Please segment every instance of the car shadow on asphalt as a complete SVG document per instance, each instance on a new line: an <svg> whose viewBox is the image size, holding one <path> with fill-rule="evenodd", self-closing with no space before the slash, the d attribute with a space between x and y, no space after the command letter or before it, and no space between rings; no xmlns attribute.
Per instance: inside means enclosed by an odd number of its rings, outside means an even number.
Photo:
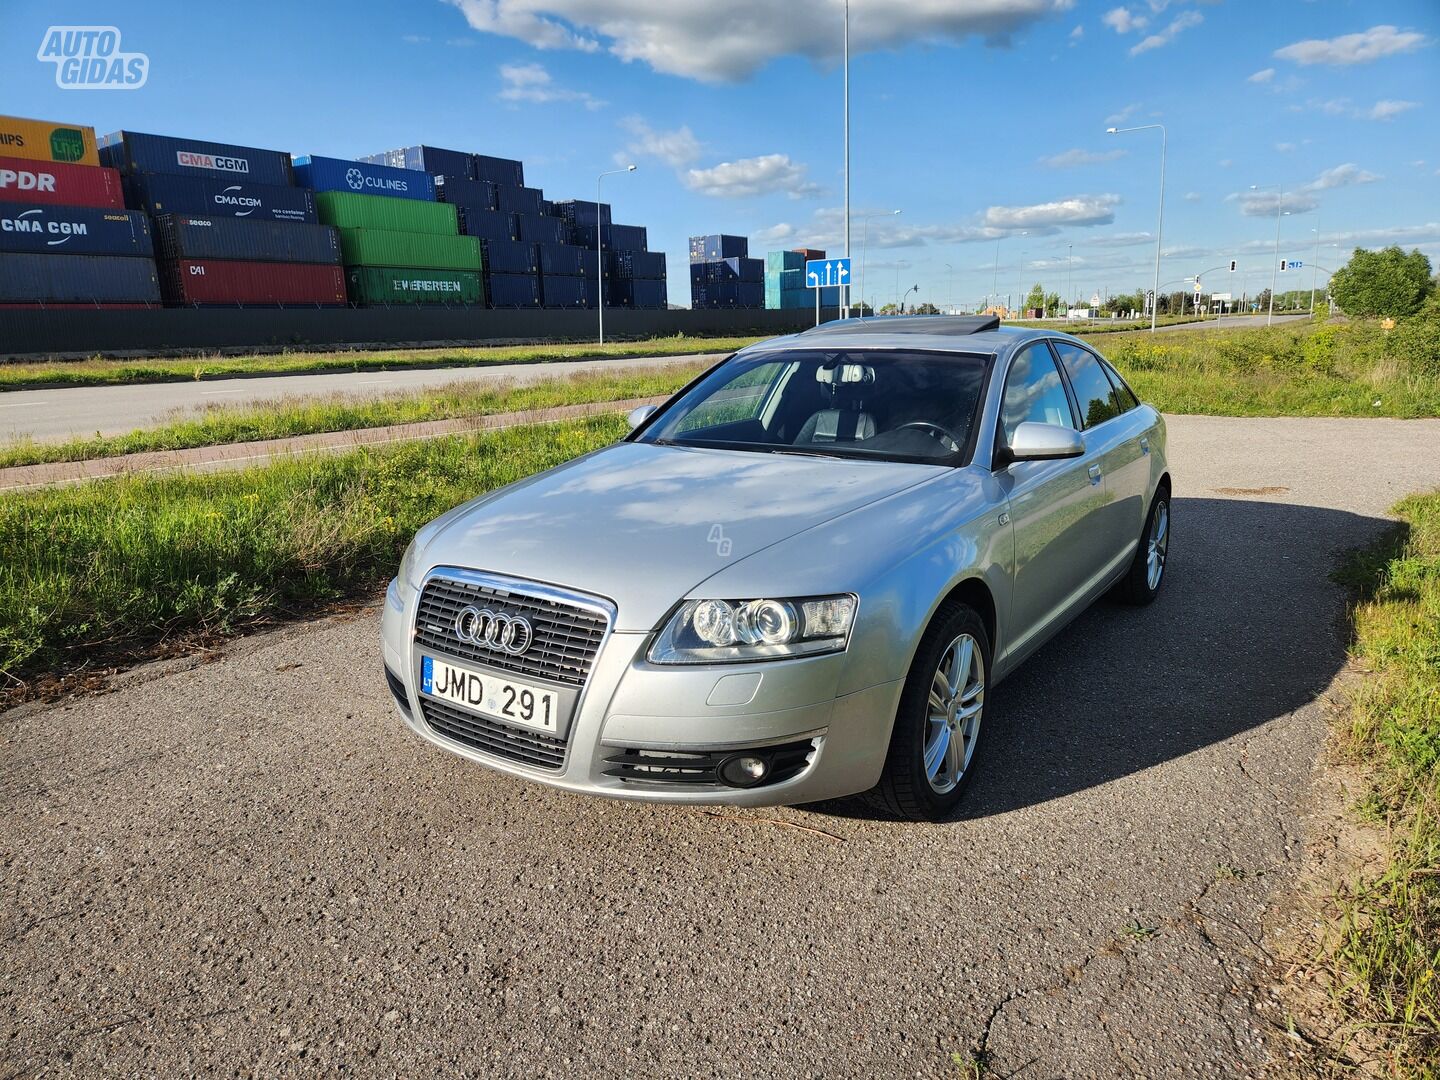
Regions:
<svg viewBox="0 0 1440 1080"><path fill-rule="evenodd" d="M1171 554L1163 593L1147 608L1133 608L1104 597L990 692L977 772L951 821L1003 814L1117 780L1261 726L1315 701L1344 666L1349 631L1345 590L1331 579L1345 553L1380 536L1393 522L1332 509L1239 499L1177 498L1173 505ZM884 820L886 815L856 799L808 805L816 813Z"/></svg>

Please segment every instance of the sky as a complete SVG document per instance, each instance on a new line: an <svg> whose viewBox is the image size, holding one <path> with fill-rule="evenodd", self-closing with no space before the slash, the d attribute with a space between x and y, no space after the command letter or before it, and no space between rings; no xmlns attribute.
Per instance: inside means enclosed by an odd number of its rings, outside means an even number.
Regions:
<svg viewBox="0 0 1440 1080"><path fill-rule="evenodd" d="M851 246L856 282L877 306L918 284L913 300L962 305L1015 295L1036 283L1076 299L1146 287L1153 277L1162 143L1159 129L1107 135L1106 127L1166 127L1162 290L1200 274L1205 291L1256 292L1270 284L1279 200L1279 255L1307 268L1279 275L1280 288L1310 287L1309 267L1336 268L1356 245L1418 247L1440 266L1440 3L1430 0L930 0L851 0ZM718 232L748 235L752 255L804 245L843 254L844 167L841 0L311 0L250 0L245 4L7 0L0 1L0 113L167 134L347 158L419 142L523 160L527 182L552 198L594 198L598 173L634 162L638 170L602 180L617 222L648 226L651 249L668 252L671 303L688 303L688 236ZM38 52L51 26L116 26L124 51L148 56L148 78L139 89L62 89Z"/></svg>

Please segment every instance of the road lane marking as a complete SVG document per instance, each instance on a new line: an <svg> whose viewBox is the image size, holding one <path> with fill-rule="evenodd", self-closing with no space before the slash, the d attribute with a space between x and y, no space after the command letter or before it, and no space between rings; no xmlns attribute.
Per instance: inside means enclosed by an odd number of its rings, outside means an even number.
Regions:
<svg viewBox="0 0 1440 1080"><path fill-rule="evenodd" d="M201 392L202 396L210 396L224 394L232 394L249 392L244 388L240 389L236 389L213 391L205 391Z"/></svg>
<svg viewBox="0 0 1440 1080"><path fill-rule="evenodd" d="M38 401L31 401L19 403L7 404L0 404L0 408L15 408L30 407L36 405L42 405L51 404L50 400L42 400Z"/></svg>

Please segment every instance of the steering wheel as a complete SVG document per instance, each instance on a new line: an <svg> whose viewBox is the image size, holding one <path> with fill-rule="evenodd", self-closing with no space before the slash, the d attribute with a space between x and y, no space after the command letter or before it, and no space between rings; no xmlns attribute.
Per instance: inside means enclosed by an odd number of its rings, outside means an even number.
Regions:
<svg viewBox="0 0 1440 1080"><path fill-rule="evenodd" d="M906 422L893 430L898 431L911 428L924 430L932 434L943 444L948 443L948 448L953 452L959 453L961 447L958 437L948 429L941 425L932 422L921 420Z"/></svg>

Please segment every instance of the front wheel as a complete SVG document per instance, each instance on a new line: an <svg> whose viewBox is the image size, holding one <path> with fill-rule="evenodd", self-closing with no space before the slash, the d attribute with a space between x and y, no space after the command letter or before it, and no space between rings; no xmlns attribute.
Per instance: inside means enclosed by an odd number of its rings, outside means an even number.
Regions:
<svg viewBox="0 0 1440 1080"><path fill-rule="evenodd" d="M922 640L903 689L881 782L867 795L872 803L893 814L914 820L939 820L955 809L973 772L985 705L986 678L991 664L991 647L983 620L967 605L957 603L941 611Z"/></svg>

